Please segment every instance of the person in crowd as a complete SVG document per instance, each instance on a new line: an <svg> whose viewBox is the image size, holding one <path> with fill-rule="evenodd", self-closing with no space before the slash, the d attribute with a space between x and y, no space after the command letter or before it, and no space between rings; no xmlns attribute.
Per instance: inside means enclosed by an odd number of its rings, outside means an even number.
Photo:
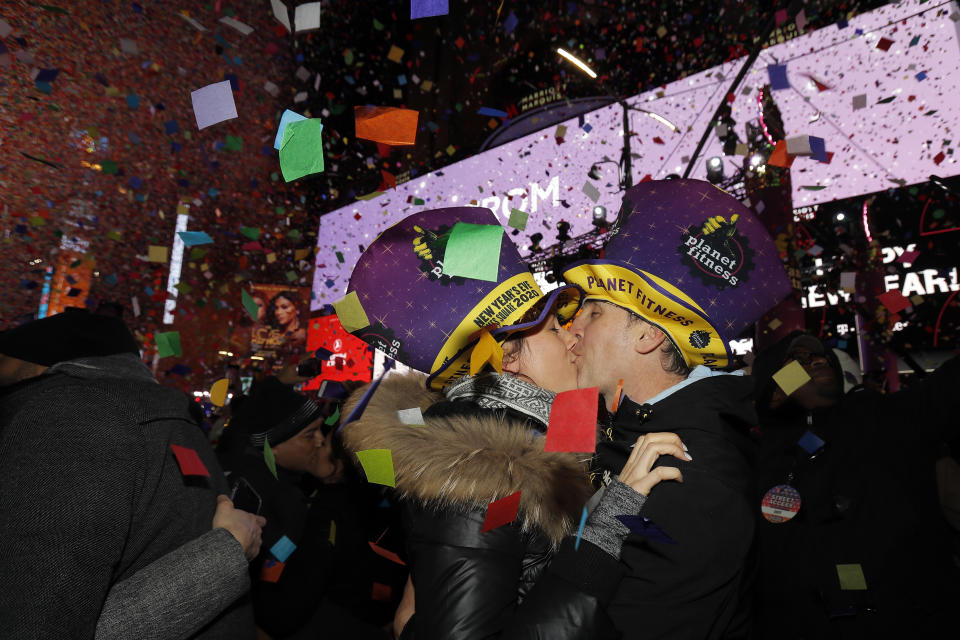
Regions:
<svg viewBox="0 0 960 640"><path fill-rule="evenodd" d="M665 483L649 497L642 511L656 535L627 537L621 556L627 571L607 610L623 638L743 638L749 631L757 507L753 499L754 448L748 433L756 424L750 378L718 372L731 361L728 343L791 290L771 240L748 208L707 182L682 179L644 182L626 191L620 217L628 217L606 247L603 258L578 263L565 270L564 279L585 289L586 302L570 329L574 336L578 387L598 387L611 416L602 429L591 469L596 482L605 486L630 454L632 444L652 431L674 431L688 447L692 462L680 461L684 484Z"/></svg>
<svg viewBox="0 0 960 640"><path fill-rule="evenodd" d="M576 373L563 324L577 309L580 295L572 288L544 297L510 241L501 243L496 281L456 280L441 273L448 232L456 223L498 225L491 212L481 208L450 208L415 214L381 234L361 257L349 283L373 324L355 333L413 367L431 373L388 376L377 385L356 391L345 405L344 443L353 453L382 448L390 451L396 489L406 507L404 520L411 577L394 626L400 638L460 640L497 637L612 638L619 636L603 610L617 583L608 576L620 573L619 551L627 532L615 529L617 515L637 516L652 487L662 480L681 480L677 468L661 467L651 474L651 465L661 454L686 459L680 440L673 434L652 434L638 445L618 480L594 508L580 536L576 528L592 491L583 454L544 451L544 436L555 394L575 389ZM484 524L498 500L518 500L516 508L489 530ZM485 347L493 361L502 359L502 374L480 372ZM489 327L494 306L501 315L497 327ZM496 342L514 333L502 348ZM593 577L602 566L604 581Z"/></svg>
<svg viewBox="0 0 960 640"><path fill-rule="evenodd" d="M169 638L238 639L254 637L247 562L259 552L263 519L234 508L226 496L228 486L214 455L188 410L190 400L185 394L160 386L140 359L136 341L119 318L70 310L0 333L0 534L4 542L0 560L0 624L3 637L12 640L46 638Z"/></svg>
<svg viewBox="0 0 960 640"><path fill-rule="evenodd" d="M253 608L258 629L271 638L305 637L318 612L323 610L322 628L336 628L353 638L383 638L382 628L355 619L347 605L358 611L371 592L367 538L361 533L348 487L338 487L344 478L342 457L331 456L333 442L319 435L326 416L320 406L271 375L255 385L250 396L237 408L222 435L218 454L232 484L249 486L266 519L261 552L251 564Z"/></svg>
<svg viewBox="0 0 960 640"><path fill-rule="evenodd" d="M759 534L762 564L758 605L758 636L765 638L948 637L957 633L956 603L960 600L960 575L951 561L950 533L940 512L934 470L939 444L957 434L957 386L960 358L954 357L929 376L896 393L885 394L863 389L843 394L843 370L833 351L815 336L796 331L756 357L753 368L761 432L760 495L774 491L789 501L764 499L766 518L760 522ZM787 395L772 377L787 365L798 365L809 379Z"/></svg>
<svg viewBox="0 0 960 640"><path fill-rule="evenodd" d="M285 337L285 343L288 347L305 344L306 340L306 323L300 323L299 296L293 291L281 291L270 300L266 312L266 320L269 325Z"/></svg>

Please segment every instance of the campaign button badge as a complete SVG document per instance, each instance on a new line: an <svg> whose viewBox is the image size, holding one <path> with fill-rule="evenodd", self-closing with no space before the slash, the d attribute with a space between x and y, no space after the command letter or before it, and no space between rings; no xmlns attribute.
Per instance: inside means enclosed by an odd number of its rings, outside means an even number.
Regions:
<svg viewBox="0 0 960 640"><path fill-rule="evenodd" d="M778 485L767 491L763 498L761 508L763 516L772 523L781 523L791 520L797 513L801 506L801 498L799 492L793 487L789 485Z"/></svg>

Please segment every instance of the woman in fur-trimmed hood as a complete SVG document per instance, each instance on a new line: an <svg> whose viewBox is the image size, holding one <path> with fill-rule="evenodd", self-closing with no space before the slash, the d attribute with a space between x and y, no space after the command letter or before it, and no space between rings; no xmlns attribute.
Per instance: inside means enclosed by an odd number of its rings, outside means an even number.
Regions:
<svg viewBox="0 0 960 640"><path fill-rule="evenodd" d="M684 456L681 442L674 434L648 434L635 448L620 475L597 500L579 535L582 512L592 493L586 462L590 454L544 452L544 437L556 393L577 389L575 357L570 350L575 338L563 328L578 310L582 291L568 286L544 295L509 240L501 243L496 279L452 277L444 272L448 243L458 229L467 234L496 232L500 225L491 211L473 206L414 213L378 236L359 259L348 288L369 324L354 333L407 365L430 373L395 376L355 392L344 406L343 442L351 452L388 449L392 459L396 489L403 502L410 579L393 628L404 640L468 640L495 638L605 639L619 637L605 610L623 575L618 556L629 529L615 516L637 516L651 488L663 479L681 479L676 467L651 467L660 454ZM411 424L410 414L421 414L423 425Z"/></svg>

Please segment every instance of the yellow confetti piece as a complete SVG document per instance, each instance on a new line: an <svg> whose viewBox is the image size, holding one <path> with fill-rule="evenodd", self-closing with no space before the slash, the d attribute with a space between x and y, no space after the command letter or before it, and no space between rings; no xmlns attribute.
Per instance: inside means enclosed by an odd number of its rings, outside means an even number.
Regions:
<svg viewBox="0 0 960 640"><path fill-rule="evenodd" d="M221 407L225 405L229 386L229 381L226 377L215 382L210 389L210 402L216 406Z"/></svg>
<svg viewBox="0 0 960 640"><path fill-rule="evenodd" d="M791 395L798 389L812 379L800 363L796 361L792 361L775 373L772 376L777 385L782 389L787 396Z"/></svg>
<svg viewBox="0 0 960 640"><path fill-rule="evenodd" d="M168 247L162 246L150 245L148 249L148 258L149 262L160 263L164 263L168 261Z"/></svg>
<svg viewBox="0 0 960 640"><path fill-rule="evenodd" d="M392 487L396 487L395 480L394 467L390 450L386 449L372 449L355 452L365 473L368 482Z"/></svg>
<svg viewBox="0 0 960 640"><path fill-rule="evenodd" d="M351 291L342 299L332 305L343 327L349 332L357 331L371 325L355 291Z"/></svg>

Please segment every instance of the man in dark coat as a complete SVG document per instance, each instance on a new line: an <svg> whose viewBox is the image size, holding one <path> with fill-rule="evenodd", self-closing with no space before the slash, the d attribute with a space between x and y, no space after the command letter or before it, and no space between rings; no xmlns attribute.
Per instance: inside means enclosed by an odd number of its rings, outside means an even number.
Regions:
<svg viewBox="0 0 960 640"><path fill-rule="evenodd" d="M592 470L598 483L609 488L639 437L656 432L674 432L687 445L692 461L663 459L657 463L678 466L684 483L664 482L648 498L642 514L647 520L642 526L634 526L624 543L620 561L628 569L607 611L624 638L716 639L745 637L749 631L754 563L753 542L757 507L752 498L754 448L747 434L757 421L751 401L752 382L744 376L718 372L730 363L728 343L790 290L771 239L750 211L732 197L709 184L694 179L641 182L624 195L623 212L630 217L606 247L604 257L572 265L563 277L584 289L587 301L570 328L578 340L572 351L578 356L578 387L598 387L612 420L602 425Z"/></svg>
<svg viewBox="0 0 960 640"><path fill-rule="evenodd" d="M338 605L357 598L358 590L366 598L372 591L369 563L373 553L347 514L353 506L338 501L338 493L317 485L341 473L342 462L330 459L329 448L321 459L318 445L325 416L320 406L271 375L253 387L251 394L237 409L223 433L217 453L233 484L241 479L250 485L263 503L260 513L266 517L261 553L251 562L252 594L256 625L273 638L284 638L307 633L319 610L329 614L321 623L326 633L341 632L358 640L383 637L381 629L363 624ZM349 555L350 569L344 570L344 555Z"/></svg>
<svg viewBox="0 0 960 640"><path fill-rule="evenodd" d="M214 455L190 414L187 395L160 386L140 360L135 340L119 319L73 311L27 324L0 334L0 538L0 626L3 637L15 640L43 638L252 638L252 613L244 594L249 587L246 553L258 550L260 521L217 500L228 488ZM183 468L189 458L194 470Z"/></svg>
<svg viewBox="0 0 960 640"><path fill-rule="evenodd" d="M800 503L788 511L766 509L770 516L760 521L761 568L758 594L758 636L772 638L948 637L957 633L956 605L960 600L960 577L951 562L948 531L938 508L934 471L938 444L957 432L959 357L955 357L926 378L897 393L885 394L860 389L843 395L843 372L832 350L815 337L797 331L758 356L753 368L761 432L759 494L785 484L798 494ZM771 377L785 365L799 363L811 379L787 396Z"/></svg>

